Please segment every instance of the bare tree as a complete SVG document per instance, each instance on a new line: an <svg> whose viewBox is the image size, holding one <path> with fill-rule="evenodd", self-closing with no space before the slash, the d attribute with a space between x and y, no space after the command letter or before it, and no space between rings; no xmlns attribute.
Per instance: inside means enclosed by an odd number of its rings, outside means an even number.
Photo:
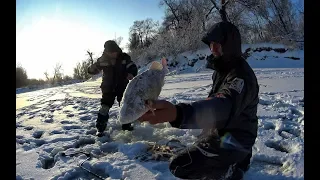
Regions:
<svg viewBox="0 0 320 180"><path fill-rule="evenodd" d="M140 41L138 36L136 32L131 32L129 36L130 36L129 39L128 49L131 51L135 50L139 45L139 43Z"/></svg>
<svg viewBox="0 0 320 180"><path fill-rule="evenodd" d="M141 48L149 46L155 35L158 31L159 22L154 21L150 18L147 18L147 19L139 21L135 21L133 25L130 28L130 37L129 41L131 42L132 49L134 47L139 47Z"/></svg>
<svg viewBox="0 0 320 180"><path fill-rule="evenodd" d="M170 29L172 27L174 29L176 29L181 28L180 23L180 18L177 13L178 9L178 6L177 1L173 0L163 0L159 2L160 6L164 6L164 4L167 8L166 9L165 15L166 14L164 21L165 22L163 22L166 27L166 29Z"/></svg>
<svg viewBox="0 0 320 180"><path fill-rule="evenodd" d="M88 72L88 69L95 61L93 57L93 52L92 52L89 50L87 50L87 55L90 56L86 59L82 61L77 63L73 70L73 78L75 79L82 80L86 80L93 76L91 76Z"/></svg>
<svg viewBox="0 0 320 180"><path fill-rule="evenodd" d="M93 57L93 52L92 52L89 50L87 50L87 53L89 57L89 62L90 60L91 66L94 62Z"/></svg>
<svg viewBox="0 0 320 180"><path fill-rule="evenodd" d="M56 63L56 64L53 68L53 77L52 82L53 84L61 82L63 78L62 68L62 64L60 63Z"/></svg>
<svg viewBox="0 0 320 180"><path fill-rule="evenodd" d="M144 41L144 46L146 47L150 45L151 43L151 41L157 32L159 24L159 23L154 21L150 18L146 18L148 19L143 20L143 27L142 25L143 29Z"/></svg>
<svg viewBox="0 0 320 180"><path fill-rule="evenodd" d="M180 53L186 51L198 49L205 45L201 41L202 36L211 25L221 21L228 21L236 25L240 32L243 43L272 42L276 42L291 45L298 42L303 42L304 34L304 8L298 5L303 3L303 1L277 0L160 0L159 5L165 8L165 15L161 26L154 29L156 33L152 33L152 41L149 41L150 37L146 20L139 21L135 21L130 30L129 42L130 52L142 65L155 57L171 55L174 57Z"/></svg>
<svg viewBox="0 0 320 180"><path fill-rule="evenodd" d="M139 46L143 46L143 21L134 21L133 26L131 26L130 31L130 33L136 33L138 37L140 42L139 45Z"/></svg>
<svg viewBox="0 0 320 180"><path fill-rule="evenodd" d="M20 65L17 67L16 68L16 88L22 87L27 85L28 83L28 78L26 70Z"/></svg>
<svg viewBox="0 0 320 180"><path fill-rule="evenodd" d="M50 79L49 75L47 71L45 71L44 74L47 82L51 81L50 80Z"/></svg>
<svg viewBox="0 0 320 180"><path fill-rule="evenodd" d="M122 36L116 37L116 34L114 39L113 39L119 47L120 45L121 47L121 43L123 39L123 37Z"/></svg>

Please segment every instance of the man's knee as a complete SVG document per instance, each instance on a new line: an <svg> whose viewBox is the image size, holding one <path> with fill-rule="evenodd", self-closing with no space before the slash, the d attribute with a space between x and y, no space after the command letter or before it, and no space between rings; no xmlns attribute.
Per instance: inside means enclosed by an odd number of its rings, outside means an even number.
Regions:
<svg viewBox="0 0 320 180"><path fill-rule="evenodd" d="M172 160L169 165L169 169L170 171L175 177L183 179L190 179L194 178L196 179L201 178L200 174L194 169L190 167L188 167L188 163L186 162L181 162L189 159L177 157L173 159Z"/></svg>
<svg viewBox="0 0 320 180"><path fill-rule="evenodd" d="M251 151L243 160L237 163L237 167L241 169L241 170L245 172L249 170L251 161L252 153Z"/></svg>
<svg viewBox="0 0 320 180"><path fill-rule="evenodd" d="M116 96L112 93L106 93L102 95L101 104L101 105L105 105L109 107L110 109L114 103L115 97Z"/></svg>
<svg viewBox="0 0 320 180"><path fill-rule="evenodd" d="M171 160L169 167L171 173L175 176L179 178L186 179L197 179L205 177L209 177L213 179L224 177L230 175L230 170L233 171L236 167L236 163L239 160L244 158L246 154L241 152L220 149L217 153L212 150L208 152L198 146L191 146L191 147L180 153Z"/></svg>
<svg viewBox="0 0 320 180"><path fill-rule="evenodd" d="M178 178L185 179L220 179L223 177L227 177L225 178L232 176L233 168L234 170L234 165L230 165L223 167L205 164L207 162L203 160L202 164L197 163L195 164L188 164L194 162L185 162L189 159L182 159L177 158L179 159L174 159L170 162L169 167L170 172L176 177ZM186 161L182 163L181 162L181 161Z"/></svg>
<svg viewBox="0 0 320 180"><path fill-rule="evenodd" d="M172 158L169 165L170 172L176 177L184 179L199 179L205 177L217 177L222 174L223 174L223 172L226 168L220 164L219 163L219 156L215 157L208 157L203 155L197 148L193 147L192 147L185 150ZM230 166L225 166L228 167Z"/></svg>

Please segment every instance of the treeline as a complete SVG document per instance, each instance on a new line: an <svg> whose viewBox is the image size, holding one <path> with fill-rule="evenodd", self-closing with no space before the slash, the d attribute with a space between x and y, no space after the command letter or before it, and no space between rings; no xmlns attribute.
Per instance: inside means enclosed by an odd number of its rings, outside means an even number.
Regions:
<svg viewBox="0 0 320 180"><path fill-rule="evenodd" d="M87 53L88 54L88 58L82 61L77 63L73 70L73 76L64 75L63 71L62 64L58 63L52 68L52 72L50 73L47 71L43 73L43 79L29 79L27 73L27 71L20 65L19 64L16 68L16 88L31 86L45 85L52 86L61 85L75 82L75 80L78 81L83 81L87 80L92 77L88 74L87 70L90 64L94 62L93 57L93 53L88 50Z"/></svg>
<svg viewBox="0 0 320 180"><path fill-rule="evenodd" d="M242 37L242 43L258 43L263 42L280 43L294 47L303 46L304 38L304 2L301 0L294 1L288 0L160 0L160 6L164 7L165 13L162 24L150 18L134 21L129 32L129 43L126 45L132 58L138 66L142 66L158 57L171 55L174 56L186 51L193 51L206 46L201 42L201 38L212 25L220 21L224 18L238 26ZM53 69L52 76L47 72L44 73L45 80L33 79L28 79L26 70L19 65L16 69L16 88L32 85L36 85L49 84L54 85L63 83L72 80L76 80L85 81L92 77L87 72L88 67L97 60L92 52L88 50L86 59L77 63L73 70L73 77L65 76L62 72L62 64L57 64ZM122 37L114 38L118 45L121 45ZM220 14L224 11L224 17Z"/></svg>
<svg viewBox="0 0 320 180"><path fill-rule="evenodd" d="M44 72L44 79L40 79L28 78L27 71L20 65L19 64L16 68L16 88L26 87L27 86L29 87L43 85L53 86L57 85L61 85L74 79L74 78L71 77L67 75L63 75L62 70L62 65L59 63L57 63L53 68L53 72L51 77L48 72Z"/></svg>
<svg viewBox="0 0 320 180"><path fill-rule="evenodd" d="M144 64L153 59L160 56L176 55L185 51L193 51L205 46L200 39L211 25L222 20L221 14L221 10L224 9L226 13L226 19L238 26L242 36L242 43L258 43L263 42L280 43L289 45L295 48L303 44L304 38L304 2L300 0L295 1L287 0L229 0L224 1L216 0L160 0L160 6L164 7L165 13L164 19L161 24L149 18L142 20L134 21L130 29L128 48L132 57L140 64Z"/></svg>

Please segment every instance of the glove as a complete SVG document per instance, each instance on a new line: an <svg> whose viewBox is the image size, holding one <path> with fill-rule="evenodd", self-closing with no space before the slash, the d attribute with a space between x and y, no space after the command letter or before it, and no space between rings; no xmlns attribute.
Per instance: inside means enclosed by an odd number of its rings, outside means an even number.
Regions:
<svg viewBox="0 0 320 180"><path fill-rule="evenodd" d="M96 64L92 64L94 65L89 66L87 70L89 74L94 75L99 73L99 69L98 69Z"/></svg>

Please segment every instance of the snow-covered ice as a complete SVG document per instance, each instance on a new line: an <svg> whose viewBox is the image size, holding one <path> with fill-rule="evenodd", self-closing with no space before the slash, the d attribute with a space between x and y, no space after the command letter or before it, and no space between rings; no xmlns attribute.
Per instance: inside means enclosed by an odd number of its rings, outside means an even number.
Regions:
<svg viewBox="0 0 320 180"><path fill-rule="evenodd" d="M131 132L121 132L121 124L117 120L119 108L116 102L110 111L110 118L106 131L110 136L96 137L95 121L100 104L100 89L101 77L86 82L39 90L31 92L17 94L16 99L17 104L16 111L16 179L51 179L55 180L70 179L94 179L95 177L80 168L78 164L87 158L84 154L71 157L63 156L62 152L68 154L80 150L91 153L93 158L83 163L84 167L107 179L163 179L167 180L176 179L169 171L168 162L158 161L141 162L133 158L147 149L146 142L162 142L173 138L179 140L186 145L192 144L201 130L184 130L173 128L168 124L151 125L147 123L134 123L135 130ZM254 70L258 78L260 89L260 101L258 109L259 124L258 137L254 147L251 167L245 176L245 180L252 180L277 179L281 180L294 179L304 179L304 68L255 68ZM211 79L212 71L207 70L195 73L175 74L166 76L165 84L159 98L165 99L175 103L184 102L188 103L197 100L206 98L212 83Z"/></svg>

